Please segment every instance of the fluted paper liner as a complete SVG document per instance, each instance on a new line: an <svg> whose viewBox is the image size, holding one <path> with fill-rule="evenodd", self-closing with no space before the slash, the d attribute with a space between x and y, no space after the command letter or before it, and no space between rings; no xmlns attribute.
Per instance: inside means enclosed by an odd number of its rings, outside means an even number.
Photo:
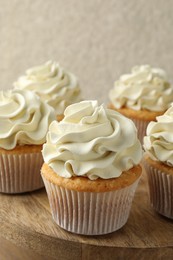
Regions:
<svg viewBox="0 0 173 260"><path fill-rule="evenodd" d="M43 176L42 176L47 192L52 214L53 219L59 226L68 231L80 234L87 235L98 235L110 233L119 229L126 223L129 216L131 206L134 195L139 179L137 180L131 185L125 188L119 190L106 192L82 192L73 190L69 190L54 184L49 181Z"/></svg>
<svg viewBox="0 0 173 260"><path fill-rule="evenodd" d="M0 192L7 193L21 193L36 190L43 187L45 185L44 184L40 175L40 170L43 163L43 160L41 152L37 153L11 154L1 154L0 157Z"/></svg>
<svg viewBox="0 0 173 260"><path fill-rule="evenodd" d="M145 161L145 166L148 178L149 189L150 197L150 201L153 208L159 213L169 218L173 219L173 175L165 173L165 172L154 167L150 165Z"/></svg>
<svg viewBox="0 0 173 260"><path fill-rule="evenodd" d="M141 119L131 118L129 117L134 123L138 131L137 133L138 135L139 141L140 139L141 144L143 144L143 139L146 134L146 130L149 123L149 121L139 120Z"/></svg>

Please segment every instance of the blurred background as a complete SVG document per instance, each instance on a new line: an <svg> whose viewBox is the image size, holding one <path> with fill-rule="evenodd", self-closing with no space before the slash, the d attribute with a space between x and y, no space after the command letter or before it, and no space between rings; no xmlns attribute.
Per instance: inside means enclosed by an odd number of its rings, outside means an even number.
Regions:
<svg viewBox="0 0 173 260"><path fill-rule="evenodd" d="M134 65L147 64L165 69L170 79L173 80L173 1L169 0L152 0L148 1L144 0L69 0L0 0L0 74L1 82L0 89L4 89L11 88L14 81L29 68L43 63L49 60L59 61L60 65L72 72L78 77L84 98L89 99L97 99L101 102L108 102L108 92L120 75L124 73L128 73Z"/></svg>

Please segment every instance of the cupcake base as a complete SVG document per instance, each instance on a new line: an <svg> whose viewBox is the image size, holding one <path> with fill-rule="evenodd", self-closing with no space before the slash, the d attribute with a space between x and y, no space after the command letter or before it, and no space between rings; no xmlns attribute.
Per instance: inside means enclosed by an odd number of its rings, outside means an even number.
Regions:
<svg viewBox="0 0 173 260"><path fill-rule="evenodd" d="M171 219L173 219L173 171L172 167L167 166L159 162L154 161L150 159L147 155L145 155L144 166L145 164L146 171L147 173L149 186L150 200L151 205L154 209L156 211L160 214Z"/></svg>
<svg viewBox="0 0 173 260"><path fill-rule="evenodd" d="M134 195L141 173L141 168L137 168L137 172L136 176L133 181L129 186L126 182L126 187L120 188L118 183L118 189L113 190L113 185L110 190L104 192L101 187L97 187L103 191L100 191L84 191L79 188L79 190L69 189L71 182L73 183L73 180L67 180L67 184L58 185L52 181L55 177L62 179L62 177L51 175L53 176L48 179L45 172L49 166L43 165L42 170L42 176L47 192L52 214L53 219L59 226L68 231L75 233L86 235L98 235L107 234L117 230L124 226L128 219L132 202ZM78 178L77 176L75 182L81 185L80 180L81 178L84 183L86 178L82 177ZM49 174L54 174L52 170L48 168ZM89 180L86 180L87 183L85 187L88 186L89 182L94 182ZM76 187L75 183L74 185L75 189ZM124 182L122 182L124 187ZM95 182L97 183L97 179Z"/></svg>
<svg viewBox="0 0 173 260"><path fill-rule="evenodd" d="M143 139L146 134L146 130L149 122L147 121L143 121L135 118L129 117L127 117L133 121L138 131L137 133L138 137L139 141L140 139L141 144L143 144Z"/></svg>
<svg viewBox="0 0 173 260"><path fill-rule="evenodd" d="M5 193L9 193L13 194L18 193L22 193L36 190L42 188L44 184L40 175L40 170L43 163L43 160L41 152L42 146L38 145L27 145L23 146L18 146L14 149L9 151L2 149L0 149L0 192Z"/></svg>

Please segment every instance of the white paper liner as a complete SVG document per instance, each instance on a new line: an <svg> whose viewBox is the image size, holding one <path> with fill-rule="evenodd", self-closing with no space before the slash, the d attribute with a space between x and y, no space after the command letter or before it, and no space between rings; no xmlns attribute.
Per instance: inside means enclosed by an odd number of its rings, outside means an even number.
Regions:
<svg viewBox="0 0 173 260"><path fill-rule="evenodd" d="M40 175L40 170L43 163L43 160L41 152L36 153L16 154L1 154L0 157L0 192L7 193L21 193L36 190L43 187L45 185L44 184Z"/></svg>
<svg viewBox="0 0 173 260"><path fill-rule="evenodd" d="M173 219L173 176L162 171L150 165L145 161L146 162L144 162L148 178L149 189L150 197L150 201L153 208L159 213L169 218Z"/></svg>
<svg viewBox="0 0 173 260"><path fill-rule="evenodd" d="M82 192L71 190L66 189L57 185L51 183L43 176L42 176L47 192L51 210L54 221L62 228L71 232L86 235L98 235L110 233L119 229L124 226L128 219L132 202L134 195L139 179L129 186L120 190L107 192L98 193L92 192Z"/></svg>
<svg viewBox="0 0 173 260"><path fill-rule="evenodd" d="M143 138L146 134L146 129L149 123L149 121L140 120L138 119L130 118L135 124L138 131L138 137L142 145L143 143Z"/></svg>

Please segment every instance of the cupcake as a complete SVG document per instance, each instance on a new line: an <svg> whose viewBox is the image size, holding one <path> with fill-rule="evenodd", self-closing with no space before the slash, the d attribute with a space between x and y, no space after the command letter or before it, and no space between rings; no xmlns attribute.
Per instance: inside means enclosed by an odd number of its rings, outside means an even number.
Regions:
<svg viewBox="0 0 173 260"><path fill-rule="evenodd" d="M141 175L142 170L139 164L142 156L142 148L137 136L136 128L133 122L117 112L106 108L103 105L99 106L97 101L83 101L67 107L64 114L65 116L61 122L53 121L50 126L47 136L47 140L43 147L42 153L45 162L42 167L41 173L47 192L53 218L56 223L62 228L71 232L87 235L97 235L110 233L119 229L127 222L135 190Z"/></svg>
<svg viewBox="0 0 173 260"><path fill-rule="evenodd" d="M150 122L147 128L147 134L144 138L144 148L146 152L144 158L144 162L148 178L150 197L151 204L154 209L159 213L169 218L173 219L173 105L161 116L157 117L156 122Z"/></svg>
<svg viewBox="0 0 173 260"><path fill-rule="evenodd" d="M53 61L49 61L44 64L27 70L24 76L19 77L19 79L14 83L14 87L18 89L25 89L33 91L40 96L42 100L43 100L55 109L56 114L59 121L63 118L64 111L67 106L73 103L77 102L81 100L80 93L80 89L78 81L75 75L63 69L57 62Z"/></svg>
<svg viewBox="0 0 173 260"><path fill-rule="evenodd" d="M41 152L43 143L45 142L49 124L56 119L55 113L52 107L51 107L44 102L33 92L26 90L9 90L0 92L0 169L0 192L7 193L19 193L31 191L38 189L44 186L42 179L40 175L40 170L43 163L43 160Z"/></svg>
<svg viewBox="0 0 173 260"><path fill-rule="evenodd" d="M131 74L121 76L119 80L115 82L114 88L109 92L110 104L110 108L114 109L133 120L137 127L138 131L138 135L141 142L143 142L143 138L146 133L146 127L150 121L155 121L157 116L162 114L169 108L171 103L173 100L173 88L170 84L167 79L166 73L161 69L157 68L153 68L148 65L144 65L140 66L133 67Z"/></svg>

